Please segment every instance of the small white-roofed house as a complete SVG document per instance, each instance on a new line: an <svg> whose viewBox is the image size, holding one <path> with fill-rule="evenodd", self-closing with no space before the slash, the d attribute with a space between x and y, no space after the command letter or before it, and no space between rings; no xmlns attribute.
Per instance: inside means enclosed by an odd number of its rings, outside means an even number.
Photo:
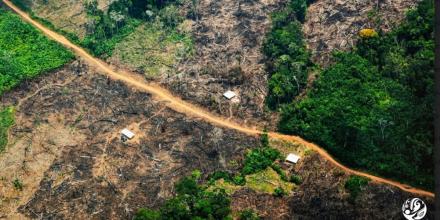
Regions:
<svg viewBox="0 0 440 220"><path fill-rule="evenodd" d="M134 133L129 130L125 128L121 131L121 140L124 142L128 140L133 138L135 135Z"/></svg>
<svg viewBox="0 0 440 220"><path fill-rule="evenodd" d="M299 156L291 153L286 157L286 161L292 163L296 164L300 158Z"/></svg>
<svg viewBox="0 0 440 220"><path fill-rule="evenodd" d="M236 96L236 93L230 90L227 91L222 95L229 100L230 100Z"/></svg>

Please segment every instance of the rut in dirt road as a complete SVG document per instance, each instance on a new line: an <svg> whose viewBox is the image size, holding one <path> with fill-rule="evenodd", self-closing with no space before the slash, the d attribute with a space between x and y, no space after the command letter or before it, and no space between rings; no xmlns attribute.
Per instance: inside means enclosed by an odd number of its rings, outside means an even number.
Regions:
<svg viewBox="0 0 440 220"><path fill-rule="evenodd" d="M119 80L125 83L152 94L158 101L165 101L167 106L176 111L191 116L200 118L208 122L227 128L232 129L251 135L257 135L262 134L262 131L255 128L246 127L233 122L219 116L216 116L199 107L195 106L176 97L166 90L157 85L149 83L142 77L138 73L137 75L126 71L117 71L112 67L89 54L88 52L72 43L63 36L45 27L31 18L24 12L19 9L8 0L3 0L4 3L18 14L25 20L40 30L49 37L74 51L78 55L94 66L99 68L104 74L115 80ZM304 145L312 149L331 162L336 166L351 174L366 177L379 183L388 184L399 188L404 191L429 197L434 197L434 193L419 189L394 181L386 179L363 172L354 170L347 167L338 162L323 149L312 143L308 142L297 136L286 135L274 132L269 132L269 136L273 138L296 142Z"/></svg>

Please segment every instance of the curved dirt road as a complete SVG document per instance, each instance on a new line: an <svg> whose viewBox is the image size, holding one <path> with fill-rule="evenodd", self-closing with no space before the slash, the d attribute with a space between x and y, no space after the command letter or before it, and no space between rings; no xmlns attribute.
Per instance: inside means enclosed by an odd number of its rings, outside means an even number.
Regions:
<svg viewBox="0 0 440 220"><path fill-rule="evenodd" d="M251 128L243 126L218 116L213 115L205 110L184 101L173 95L168 91L154 84L149 83L142 77L138 74L134 74L129 72L116 70L107 64L92 56L83 49L72 43L63 36L45 27L32 19L24 12L19 9L8 0L3 0L4 3L22 17L26 21L42 31L46 35L56 41L69 48L92 65L99 68L102 73L115 80L119 80L146 92L151 93L158 101L165 101L167 106L174 110L194 117L198 117L208 122L224 127L232 129L251 135L258 135L263 133L256 128ZM331 162L336 166L347 172L352 174L369 178L375 182L387 184L397 187L404 191L433 198L435 195L431 192L416 188L394 181L375 176L364 172L354 170L347 167L338 162L323 149L312 143L306 141L300 137L281 134L273 132L269 132L269 137L284 140L298 142L312 149Z"/></svg>

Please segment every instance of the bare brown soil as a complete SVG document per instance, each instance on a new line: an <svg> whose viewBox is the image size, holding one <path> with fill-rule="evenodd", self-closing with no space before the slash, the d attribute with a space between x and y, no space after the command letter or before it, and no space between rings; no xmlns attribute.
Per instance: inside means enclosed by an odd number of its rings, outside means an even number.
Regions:
<svg viewBox="0 0 440 220"><path fill-rule="evenodd" d="M261 47L266 34L270 29L270 13L281 7L284 0L259 0L255 1L243 0L201 0L197 6L198 16L193 18L192 33L195 43L195 56L178 63L178 73L162 80L162 84L184 99L208 108L212 111L220 114L226 117L247 120L251 118L258 120L260 124L274 122L268 112L264 111L264 100L266 96L267 79ZM238 95L238 102L232 102L226 99L221 95L228 90L232 90ZM192 7L188 0L187 10Z"/></svg>
<svg viewBox="0 0 440 220"><path fill-rule="evenodd" d="M9 170L4 178L1 195L0 216L10 218L19 205L19 212L31 218L71 218L128 219L138 208L146 206L156 207L173 194L173 182L197 169L206 174L218 169L229 169L226 161L240 161L245 149L257 146L257 139L231 130L222 129L197 120L191 119L166 107L163 103L152 100L149 94L130 89L120 82L116 82L100 75L93 74L87 70L81 70L82 76L73 76L74 80L62 87L54 86L43 86L70 80L74 71L70 71L82 65L73 64L65 69L42 78L31 84L24 84L14 92L5 95L2 99L3 105L22 103L17 115L17 124L11 131L11 144L2 158L2 170ZM120 141L119 131L126 126L136 133L136 137L125 144ZM24 183L23 191L15 190L11 182L16 173L24 173L18 176ZM26 154L25 146L27 142L32 142L32 155L25 157L20 154ZM21 164L26 163L35 171L26 173ZM27 163L27 159L36 154L41 155L33 158L33 163ZM9 166L11 159L16 166ZM36 152L41 149L47 154ZM28 135L33 139L27 140ZM26 93L34 95L29 97Z"/></svg>

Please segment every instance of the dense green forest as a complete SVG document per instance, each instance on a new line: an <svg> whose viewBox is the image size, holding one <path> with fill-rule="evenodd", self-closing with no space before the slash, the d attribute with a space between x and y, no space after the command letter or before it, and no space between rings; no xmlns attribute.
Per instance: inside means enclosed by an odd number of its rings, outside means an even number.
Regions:
<svg viewBox="0 0 440 220"><path fill-rule="evenodd" d="M267 35L263 46L263 50L268 60L267 65L267 69L270 77L268 83L269 93L266 100L269 108L274 109L281 104L290 103L294 97L298 95L305 88L307 81L308 73L314 67L310 60L310 54L306 48L301 29L302 25L301 22L304 22L307 5L313 1L297 0L291 0L287 5L284 10L272 14L272 31Z"/></svg>
<svg viewBox="0 0 440 220"><path fill-rule="evenodd" d="M72 53L60 45L48 39L42 34L30 25L21 21L19 17L9 12L0 9L0 95L4 92L12 88L22 81L28 79L32 78L42 73L59 67L74 58Z"/></svg>
<svg viewBox="0 0 440 220"><path fill-rule="evenodd" d="M322 71L305 98L299 101L292 101L297 92L284 93L291 100L279 99L289 103L282 106L279 130L285 133L296 134L315 142L324 147L345 164L387 177L396 179L431 190L434 186L433 169L433 113L434 93L433 89L434 67L434 37L433 33L434 7L432 0L423 0L416 9L410 10L402 23L389 32L360 37L356 47L352 51L335 53L333 64ZM271 91L278 87L287 89L286 85L292 85L291 76L298 76L298 71L290 71L290 75L278 81L270 80L269 88ZM296 20L283 26L297 25ZM273 98L269 96L269 104ZM275 25L274 33L278 30ZM306 70L302 68L304 76Z"/></svg>

